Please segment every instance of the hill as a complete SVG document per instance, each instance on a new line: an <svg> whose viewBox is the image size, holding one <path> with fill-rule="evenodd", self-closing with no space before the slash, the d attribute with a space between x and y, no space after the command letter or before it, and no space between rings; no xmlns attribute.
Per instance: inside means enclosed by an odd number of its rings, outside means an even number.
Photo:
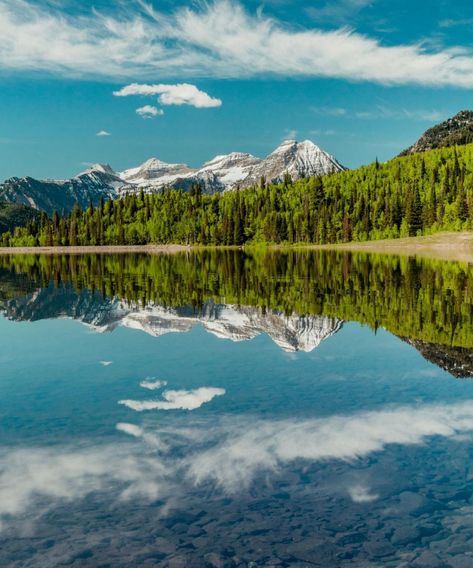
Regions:
<svg viewBox="0 0 473 568"><path fill-rule="evenodd" d="M39 221L40 213L36 210L23 205L0 202L0 234L9 231L14 231L15 228L24 226L33 221Z"/></svg>
<svg viewBox="0 0 473 568"><path fill-rule="evenodd" d="M418 141L400 154L400 156L404 156L439 148L473 143L473 111L464 110L460 112L453 117L429 129L420 137Z"/></svg>

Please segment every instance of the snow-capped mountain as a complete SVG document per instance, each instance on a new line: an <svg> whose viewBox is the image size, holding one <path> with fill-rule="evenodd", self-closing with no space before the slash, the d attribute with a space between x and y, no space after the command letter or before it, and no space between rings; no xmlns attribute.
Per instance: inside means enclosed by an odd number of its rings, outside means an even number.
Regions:
<svg viewBox="0 0 473 568"><path fill-rule="evenodd" d="M312 142L308 140L299 143L293 140L286 140L268 156L253 168L248 177L243 180L243 185L247 186L259 183L261 178L264 177L268 183L277 183L283 181L285 174L289 174L292 179L296 180L303 177L326 175L334 172L341 171L345 169L335 158L324 151Z"/></svg>
<svg viewBox="0 0 473 568"><path fill-rule="evenodd" d="M90 167L85 171L68 180L39 180L29 177L19 178L15 177L7 179L0 187L0 201L24 204L36 209L45 211L50 214L54 211L71 211L75 203L79 204L81 208L86 208L91 202L95 205L99 202L101 197L105 199L112 199L119 196L119 190L123 185L123 180L107 165L96 164Z"/></svg>
<svg viewBox="0 0 473 568"><path fill-rule="evenodd" d="M204 193L210 194L259 184L263 177L267 183L277 183L282 181L287 173L294 180L307 176L324 175L346 169L336 159L309 140L301 142L286 140L264 159L259 158L247 153L233 152L227 155L220 155L205 163L199 168L192 168L185 164L164 162L156 158L149 159L139 166L117 173L108 165L95 164L80 174L68 180L37 180L30 177L10 178L0 185L0 200L10 202L21 203L51 213L55 211L70 211L76 202L83 208L88 206L91 201L95 206L102 197L106 199L115 199L125 194L141 191L151 193L168 188L187 190L197 183Z"/></svg>
<svg viewBox="0 0 473 568"><path fill-rule="evenodd" d="M309 352L319 346L321 342L339 331L344 323L340 319L321 316L299 316L295 314L288 316L278 311L264 311L257 307L220 304L208 300L199 311L189 306L170 308L153 303L143 306L118 299L102 299L99 294L84 290L80 293L75 292L71 287L49 288L40 289L30 295L14 300L8 301L4 307L4 313L10 319L20 321L34 321L45 319L69 317L80 321L98 332L110 332L119 327L125 327L139 330L156 337L169 333L189 332L195 325L201 325L210 333L220 338L238 342L251 339L263 333L267 334L282 350L289 352L301 351Z"/></svg>
<svg viewBox="0 0 473 568"><path fill-rule="evenodd" d="M193 184L200 184L204 192L209 193L247 187L259 183L263 176L268 184L281 182L288 173L293 180L308 176L321 175L344 170L343 166L333 157L309 140L301 142L286 140L264 159L258 158L247 153L234 152L227 155L220 155L205 163L199 168L193 169L184 164L168 164L156 159L148 160L138 167L121 172L120 177L127 182L149 191L166 187L186 189Z"/></svg>

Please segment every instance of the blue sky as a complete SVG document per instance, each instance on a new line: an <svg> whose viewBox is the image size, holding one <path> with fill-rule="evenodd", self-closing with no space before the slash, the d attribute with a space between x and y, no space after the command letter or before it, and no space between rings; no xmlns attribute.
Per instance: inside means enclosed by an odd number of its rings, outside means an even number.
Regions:
<svg viewBox="0 0 473 568"><path fill-rule="evenodd" d="M384 0L242 1L188 2L151 1L0 0L0 180L10 176L63 177L74 175L93 162L108 163L117 170L137 165L152 156L168 161L197 165L217 154L238 150L265 156L285 138L312 139L349 167L391 157L414 141L427 127L463 109L473 109L473 5L470 1ZM130 83L138 86L123 92Z"/></svg>

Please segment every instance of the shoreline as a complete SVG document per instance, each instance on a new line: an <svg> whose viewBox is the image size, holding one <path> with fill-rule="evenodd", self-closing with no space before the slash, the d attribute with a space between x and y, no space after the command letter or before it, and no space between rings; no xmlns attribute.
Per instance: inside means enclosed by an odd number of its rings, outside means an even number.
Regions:
<svg viewBox="0 0 473 568"><path fill-rule="evenodd" d="M473 231L469 232L444 232L426 236L384 240L319 245L315 244L273 245L261 244L247 245L246 249L259 248L270 250L325 250L361 252L402 256L417 256L442 260L458 261L473 264ZM156 254L173 254L201 250L226 250L245 249L245 247L233 246L214 246L167 244L165 245L114 245L92 246L24 247L0 247L0 255L31 254L35 255L76 254L112 254L133 253Z"/></svg>
<svg viewBox="0 0 473 568"><path fill-rule="evenodd" d="M443 232L425 236L382 240L322 245L309 245L305 248L312 250L327 250L361 252L402 256L414 256L442 260L464 262L473 265L473 231L464 232Z"/></svg>
<svg viewBox="0 0 473 568"><path fill-rule="evenodd" d="M41 247L0 247L0 255L17 254L29 254L38 255L45 254L49 255L60 254L88 254L137 253L160 254L174 254L180 252L187 252L191 251L193 247L188 245L169 244L171 245L111 245L89 246L63 246Z"/></svg>

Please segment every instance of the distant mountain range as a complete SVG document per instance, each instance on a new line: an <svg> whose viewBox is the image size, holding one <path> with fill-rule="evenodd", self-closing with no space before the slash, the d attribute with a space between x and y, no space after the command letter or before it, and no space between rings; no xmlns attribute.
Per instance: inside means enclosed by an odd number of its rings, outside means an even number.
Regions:
<svg viewBox="0 0 473 568"><path fill-rule="evenodd" d="M109 165L96 164L71 179L61 180L52 179L40 180L29 177L12 177L0 184L0 201L47 212L69 212L77 202L83 210L92 202L96 206L101 199L116 199L128 194L143 191L153 193L167 188L187 190L198 184L206 194L229 191L260 184L263 177L267 184L282 182L287 174L294 180L310 176L321 176L346 169L336 159L311 141L286 140L264 159L246 153L236 152L215 157L196 169L182 163L167 163L155 158L150 158L139 166L116 173ZM473 111L463 110L453 117L429 129L411 146L399 155L405 156L438 148L473 143ZM33 217L24 210L6 211L0 223L0 233L7 229L23 224Z"/></svg>
<svg viewBox="0 0 473 568"><path fill-rule="evenodd" d="M309 140L301 142L286 140L264 159L245 153L234 152L227 155L220 155L205 163L199 168L192 168L184 164L170 164L153 157L139 166L117 173L108 165L96 164L74 178L63 180L37 180L31 177L11 178L0 184L0 201L23 204L50 213L54 211L70 211L76 202L84 209L90 202L97 204L101 197L108 199L139 191L154 192L169 188L188 190L194 185L198 184L204 193L210 194L227 191L259 184L263 177L268 184L282 182L288 173L293 180L309 176L324 175L345 169L336 159Z"/></svg>
<svg viewBox="0 0 473 568"><path fill-rule="evenodd" d="M71 318L82 322L97 332L110 332L120 327L124 327L142 331L152 336L157 337L170 333L188 332L198 323L208 332L220 338L237 342L252 339L265 332L285 352L310 352L319 346L321 342L335 334L343 327L343 321L333 317L288 315L274 310L264 310L258 307L216 303L212 301L205 302L201 309L197 310L191 306L183 306L172 308L153 303L149 303L145 306L116 298L102 299L99 294L84 290L78 293L70 287L55 288L51 286L37 290L32 294L9 301L0 306L3 312L9 319L17 321L36 321L44 319Z"/></svg>

